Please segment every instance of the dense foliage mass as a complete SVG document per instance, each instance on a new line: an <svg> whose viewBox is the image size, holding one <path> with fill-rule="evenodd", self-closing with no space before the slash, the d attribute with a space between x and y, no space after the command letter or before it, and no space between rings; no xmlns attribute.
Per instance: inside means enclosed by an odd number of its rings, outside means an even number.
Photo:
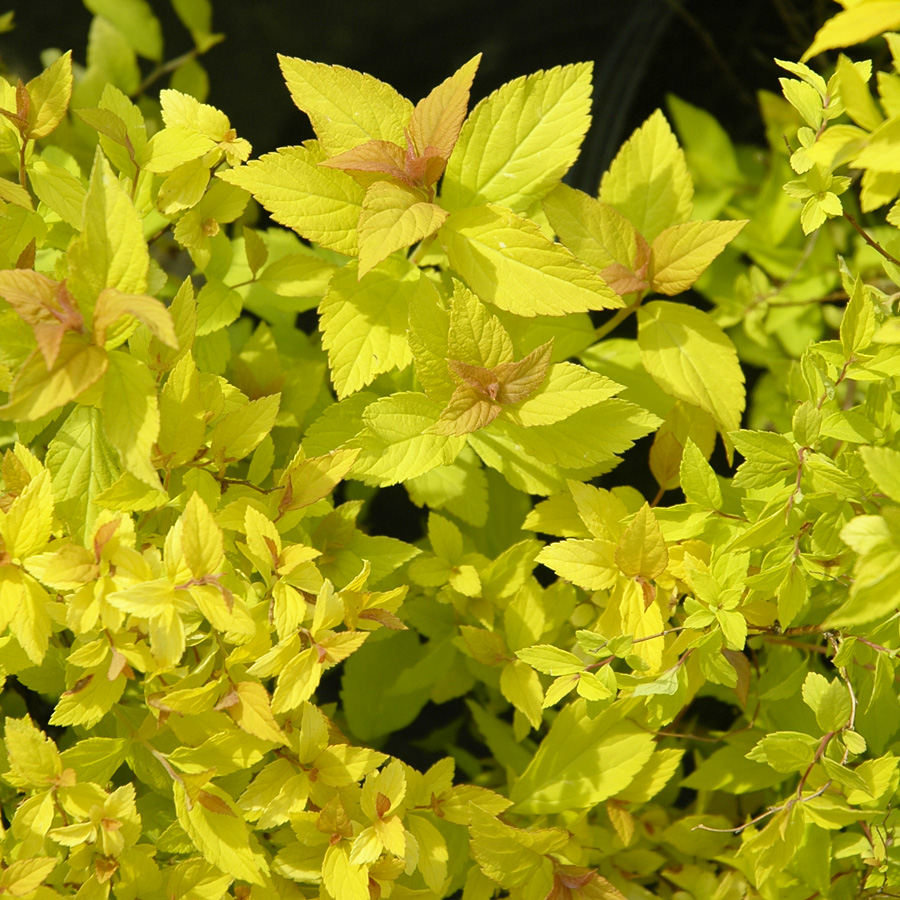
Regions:
<svg viewBox="0 0 900 900"><path fill-rule="evenodd" d="M160 26L144 0L85 0L95 15L83 66L56 52L29 83L0 79L0 436L0 670L4 724L0 754L0 896L116 900L517 898L531 900L851 898L900 895L897 656L900 651L900 34L900 1L850 0L818 33L803 62L781 62L783 96L760 96L769 147L735 147L709 114L675 98L632 134L591 196L561 183L589 126L591 65L577 63L515 79L468 110L476 56L415 105L371 75L281 56L286 87L318 138L256 158L223 112L208 105L200 56L216 42L208 0L172 0L196 47L175 65L165 61ZM372 531L372 507L392 484L427 513L427 534L413 544ZM649 435L656 497L603 481L635 441ZM856 59L827 52L872 39ZM636 321L636 338L608 337L624 321ZM720 441L726 476L707 462ZM747 367L763 370L746 399Z"/></svg>

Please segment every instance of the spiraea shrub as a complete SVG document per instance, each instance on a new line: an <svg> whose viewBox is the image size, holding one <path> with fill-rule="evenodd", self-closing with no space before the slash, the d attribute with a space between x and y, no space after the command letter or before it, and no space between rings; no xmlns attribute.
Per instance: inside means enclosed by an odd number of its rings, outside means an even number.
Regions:
<svg viewBox="0 0 900 900"><path fill-rule="evenodd" d="M900 649L900 57L900 2L844 0L800 62L782 61L781 92L760 95L768 147L735 146L711 115L675 97L631 134L592 194L563 184L590 124L591 64L578 62L516 78L469 109L477 55L415 104L378 79L340 66L280 56L286 88L317 138L258 157L224 112L207 104L202 54L217 42L207 0L173 2L196 48L167 63L159 24L143 0L94 0L86 55L50 53L32 80L0 79L0 675L3 679L0 761L0 895L39 900L296 900L491 900L721 900L900 896L897 654ZM606 478L638 440L658 491ZM412 543L384 533L383 496L411 520Z"/></svg>

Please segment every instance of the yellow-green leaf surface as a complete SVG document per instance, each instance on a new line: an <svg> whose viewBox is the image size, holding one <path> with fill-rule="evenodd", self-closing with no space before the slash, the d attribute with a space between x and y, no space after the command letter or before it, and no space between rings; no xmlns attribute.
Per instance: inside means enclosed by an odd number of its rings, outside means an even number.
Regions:
<svg viewBox="0 0 900 900"><path fill-rule="evenodd" d="M277 417L281 394L272 394L251 401L226 415L216 426L211 437L210 451L214 458L223 458L227 460L238 460L250 454L271 430Z"/></svg>
<svg viewBox="0 0 900 900"><path fill-rule="evenodd" d="M687 290L740 231L748 220L727 221L690 222L668 227L654 239L651 249L651 287L660 293L671 296Z"/></svg>
<svg viewBox="0 0 900 900"><path fill-rule="evenodd" d="M357 225L365 192L348 174L339 170L320 167L319 163L326 159L326 154L316 142L308 142L303 146L287 147L267 154L238 168L219 172L216 176L248 191L271 213L274 220L295 230L306 239L346 255L355 255L357 251Z"/></svg>
<svg viewBox="0 0 900 900"><path fill-rule="evenodd" d="M6 894L13 897L22 897L34 894L58 863L57 859L46 857L16 860L0 873L0 894Z"/></svg>
<svg viewBox="0 0 900 900"><path fill-rule="evenodd" d="M626 789L650 757L655 747L652 734L629 721L618 721L619 710L611 710L593 718L587 714L584 701L578 700L565 707L555 720L530 764L512 788L511 796L517 813L538 814L588 808Z"/></svg>
<svg viewBox="0 0 900 900"><path fill-rule="evenodd" d="M208 507L199 494L193 493L188 501L181 519L181 540L184 559L194 578L201 579L205 576L221 574L224 559L223 536Z"/></svg>
<svg viewBox="0 0 900 900"><path fill-rule="evenodd" d="M58 517L65 521L71 534L80 540L86 532L89 536L99 511L94 504L100 494L111 487L120 474L117 454L105 436L101 410L90 407L76 407L63 423L48 447L46 464L51 472Z"/></svg>
<svg viewBox="0 0 900 900"><path fill-rule="evenodd" d="M202 156L216 147L215 142L207 136L184 126L173 125L162 129L152 136L138 158L138 162L143 170L154 173L163 173L172 171L181 165Z"/></svg>
<svg viewBox="0 0 900 900"><path fill-rule="evenodd" d="M43 356L37 349L30 355L12 383L8 404L0 408L0 419L17 419L25 421L33 421L76 398L102 377L107 368L107 354L100 348L86 342L81 336L70 332L63 336L58 355L52 368L48 370Z"/></svg>
<svg viewBox="0 0 900 900"><path fill-rule="evenodd" d="M478 805L476 799L471 803L469 817L470 850L481 869L492 881L487 882L487 891L492 895L495 881L507 889L528 884L533 887L536 896L548 896L553 883L551 861L547 854L561 849L566 841L566 832L561 829L543 829L527 831L507 825Z"/></svg>
<svg viewBox="0 0 900 900"><path fill-rule="evenodd" d="M638 339L643 363L656 382L670 395L700 407L712 415L722 432L738 430L745 401L744 378L734 346L728 337L709 315L697 309L667 301L654 301L638 310Z"/></svg>
<svg viewBox="0 0 900 900"><path fill-rule="evenodd" d="M35 160L29 171L29 179L37 197L69 224L80 231L83 223L83 207L86 194L86 190L82 180L63 167L43 160Z"/></svg>
<svg viewBox="0 0 900 900"><path fill-rule="evenodd" d="M897 30L900 26L900 0L863 0L863 2L841 2L845 9L826 21L816 34L812 43L801 58L803 62L826 50L858 44L880 34Z"/></svg>
<svg viewBox="0 0 900 900"><path fill-rule="evenodd" d="M106 288L99 295L94 309L93 326L95 332L99 332L97 339L99 344L104 341L106 329L124 316L132 316L144 324L157 339L172 349L178 349L178 341L171 313L161 301L147 295L125 294L114 288Z"/></svg>
<svg viewBox="0 0 900 900"><path fill-rule="evenodd" d="M650 580L660 576L668 564L668 551L659 525L649 505L645 503L622 534L615 552L615 559L624 574L629 577L639 577Z"/></svg>
<svg viewBox="0 0 900 900"><path fill-rule="evenodd" d="M4 201L12 203L33 212L34 204L31 195L27 190L19 184L3 177L0 181L0 198ZM35 193L39 193L37 187L34 183L34 179L32 177L32 185L35 189Z"/></svg>
<svg viewBox="0 0 900 900"><path fill-rule="evenodd" d="M95 159L84 209L84 233L68 248L69 276L68 285L79 300L83 312L88 312L102 288L113 287L126 294L144 294L146 290L149 255L139 214L103 156L98 154Z"/></svg>
<svg viewBox="0 0 900 900"><path fill-rule="evenodd" d="M503 695L513 706L523 714L533 728L539 728L542 720L542 711L543 691L538 677L533 668L520 660L514 660L503 667L500 678L500 688Z"/></svg>
<svg viewBox="0 0 900 900"><path fill-rule="evenodd" d="M192 459L202 444L205 432L205 411L201 399L199 374L191 354L185 354L172 369L159 397L160 427L158 438L158 447L167 467L172 468L183 465Z"/></svg>
<svg viewBox="0 0 900 900"><path fill-rule="evenodd" d="M536 458L567 468L585 468L607 460L629 448L634 440L645 435L661 423L658 418L634 405L615 397L578 411L565 419L551 425L522 427L507 421L498 421L492 429L503 433L519 444L527 459Z"/></svg>
<svg viewBox="0 0 900 900"><path fill-rule="evenodd" d="M74 685L61 696L48 723L59 726L80 725L91 729L103 718L121 697L126 687L127 679L122 673L112 679L108 678L109 668L107 663L85 670Z"/></svg>
<svg viewBox="0 0 900 900"><path fill-rule="evenodd" d="M108 356L108 368L105 377L102 404L104 428L109 441L119 452L124 468L150 486L161 489L159 478L151 459L151 451L159 432L159 415L155 381L149 369L137 359L123 352L113 350Z"/></svg>
<svg viewBox="0 0 900 900"><path fill-rule="evenodd" d="M592 63L580 63L541 71L509 82L478 104L464 124L444 177L441 199L448 209L454 210L486 203L498 203L521 212L546 194L559 181L575 160L590 121Z"/></svg>
<svg viewBox="0 0 900 900"><path fill-rule="evenodd" d="M4 727L4 743L9 761L9 771L4 773L4 780L18 788L47 788L53 785L54 779L61 773L63 768L59 753L54 743L34 725L30 718L14 719L7 716Z"/></svg>
<svg viewBox="0 0 900 900"><path fill-rule="evenodd" d="M860 453L867 471L878 487L888 498L900 503L900 451L887 447L881 447L861 446Z"/></svg>
<svg viewBox="0 0 900 900"><path fill-rule="evenodd" d="M570 539L546 545L538 554L537 561L556 572L559 576L589 591L609 589L615 584L619 574L615 556L617 547L612 542L600 539Z"/></svg>
<svg viewBox="0 0 900 900"><path fill-rule="evenodd" d="M660 110L656 110L632 135L619 151L601 181L599 199L613 207L630 221L648 242L652 242L665 228L688 221L692 208L693 186L683 153L668 123Z"/></svg>
<svg viewBox="0 0 900 900"><path fill-rule="evenodd" d="M503 411L502 415L510 421L523 426L549 425L567 418L582 409L596 404L613 396L621 386L606 378L577 365L569 363L560 363L550 367L542 384L526 399L508 406Z"/></svg>
<svg viewBox="0 0 900 900"><path fill-rule="evenodd" d="M0 523L0 533L2 533L7 553L13 560L22 560L43 548L49 539L53 515L53 500L50 475L49 471L43 470L27 484L19 495L12 503Z"/></svg>
<svg viewBox="0 0 900 900"><path fill-rule="evenodd" d="M569 250L545 237L534 223L499 206L489 205L461 210L451 214L439 232L439 238L453 268L479 297L503 309L521 316L551 315L559 316L574 312L622 307L623 302L594 271L575 258Z"/></svg>
<svg viewBox="0 0 900 900"><path fill-rule="evenodd" d="M28 115L29 125L27 136L33 140L45 137L53 131L62 120L68 107L72 91L73 80L71 50L61 55L44 71L29 82L27 88L30 104Z"/></svg>
<svg viewBox="0 0 900 900"><path fill-rule="evenodd" d="M319 309L322 344L328 355L332 378L338 398L342 399L371 383L377 376L394 368L404 369L412 361L407 334L409 308L421 291L429 290L420 271L402 258L386 260L360 280L355 263L350 263L334 274Z"/></svg>
<svg viewBox="0 0 900 900"><path fill-rule="evenodd" d="M368 870L366 866L350 863L349 848L344 841L329 846L321 866L321 878L324 886L333 897L343 900L370 900Z"/></svg>
<svg viewBox="0 0 900 900"><path fill-rule="evenodd" d="M516 656L529 665L541 672L552 676L557 676L578 674L584 670L586 664L572 653L548 644L540 644L532 647L516 651Z"/></svg>
<svg viewBox="0 0 900 900"><path fill-rule="evenodd" d="M614 263L632 266L636 258L637 244L634 225L613 207L565 184L560 184L544 198L542 205L550 223L562 242L578 257L600 271Z"/></svg>
<svg viewBox="0 0 900 900"><path fill-rule="evenodd" d="M240 701L234 707L229 707L229 711L238 726L248 733L263 740L284 744L288 743L276 721L271 710L270 698L264 686L256 682L242 681L235 686Z"/></svg>
<svg viewBox="0 0 900 900"><path fill-rule="evenodd" d="M166 127L178 127L204 135L218 144L226 137L225 133L230 129L230 123L226 114L211 105L199 102L193 95L169 88L161 90L159 95L162 117ZM229 134L229 142L234 141Z"/></svg>
<svg viewBox="0 0 900 900"><path fill-rule="evenodd" d="M223 872L252 884L264 884L258 858L250 847L248 829L241 812L227 794L212 785L207 785L198 798L191 800L179 779L173 782L176 811L178 821L205 859Z"/></svg>
<svg viewBox="0 0 900 900"><path fill-rule="evenodd" d="M435 233L447 218L447 212L436 204L424 201L420 194L404 186L385 181L377 181L367 188L358 223L359 257L359 274L360 278L395 251L406 248Z"/></svg>
<svg viewBox="0 0 900 900"><path fill-rule="evenodd" d="M428 431L437 423L441 408L423 394L407 392L384 397L367 407L364 416L366 428L350 445L362 448L353 470L353 476L374 484L389 485L420 475L436 466L454 461L466 440L459 436L444 436Z"/></svg>
<svg viewBox="0 0 900 900"><path fill-rule="evenodd" d="M353 465L360 451L356 449L338 449L327 454L303 460L291 466L287 473L288 483L285 489L285 496L278 508L284 511L303 508L328 495L346 475Z"/></svg>
<svg viewBox="0 0 900 900"><path fill-rule="evenodd" d="M485 368L492 368L501 363L512 361L514 354L512 340L500 321L479 299L460 282L454 280L454 287L445 357Z"/></svg>
<svg viewBox="0 0 900 900"><path fill-rule="evenodd" d="M340 66L318 63L278 54L280 67L295 105L308 115L319 140L329 156L344 152L370 140L384 140L405 146L405 130L413 111L413 105L389 85L369 75Z"/></svg>

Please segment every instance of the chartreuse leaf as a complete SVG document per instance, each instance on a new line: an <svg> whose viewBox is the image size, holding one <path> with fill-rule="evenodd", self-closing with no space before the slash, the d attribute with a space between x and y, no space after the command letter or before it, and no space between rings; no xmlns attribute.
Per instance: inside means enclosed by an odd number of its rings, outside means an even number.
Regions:
<svg viewBox="0 0 900 900"><path fill-rule="evenodd" d="M29 718L15 719L7 717L5 721L3 739L9 762L9 770L3 774L3 779L16 788L27 790L47 788L53 786L63 771L63 767L60 755L54 743L47 736L37 729Z"/></svg>
<svg viewBox="0 0 900 900"><path fill-rule="evenodd" d="M329 156L349 150L370 140L385 140L400 145L405 144L405 130L413 111L413 104L397 93L393 87L369 75L342 67L313 62L278 54L280 67L295 105L309 116L316 135Z"/></svg>
<svg viewBox="0 0 900 900"><path fill-rule="evenodd" d="M7 179L0 179L0 199L7 202L17 205L29 211L34 211L34 204L31 196L29 192L19 184ZM35 180L32 176L32 185L41 200L37 184L36 185Z"/></svg>
<svg viewBox="0 0 900 900"><path fill-rule="evenodd" d="M129 322L134 325L134 319L145 325L155 338L172 349L178 349L178 340L171 314L162 302L148 295L125 294L114 288L105 288L97 298L92 321L96 343L101 344L106 343L108 329L125 317L130 317ZM118 345L123 340L122 329L112 328L114 335L111 339Z"/></svg>
<svg viewBox="0 0 900 900"><path fill-rule="evenodd" d="M615 559L623 573L630 578L638 577L649 580L657 578L665 569L668 563L668 551L658 523L649 504L645 503L623 533L616 548Z"/></svg>
<svg viewBox="0 0 900 900"><path fill-rule="evenodd" d="M275 423L281 398L281 394L272 394L249 402L227 414L216 426L211 434L210 452L214 459L231 460L242 459L253 451L271 430Z"/></svg>
<svg viewBox="0 0 900 900"><path fill-rule="evenodd" d="M747 759L757 762L766 763L777 772L788 773L804 771L812 762L820 742L818 738L804 733L788 731L778 731L761 738L754 748L746 754Z"/></svg>
<svg viewBox="0 0 900 900"><path fill-rule="evenodd" d="M803 700L815 714L817 723L824 733L837 732L849 722L852 711L852 699L847 687L838 677L830 680L815 672L809 672L804 682L802 690Z"/></svg>
<svg viewBox="0 0 900 900"><path fill-rule="evenodd" d="M653 301L638 310L638 342L644 364L657 383L670 395L700 407L712 415L724 434L740 427L740 417L745 405L744 378L734 346L722 329L706 314L694 308L666 301Z"/></svg>
<svg viewBox="0 0 900 900"><path fill-rule="evenodd" d="M558 363L549 367L546 377L536 390L524 399L504 407L502 416L515 424L526 426L549 425L567 418L580 410L597 404L612 397L620 388L616 383L583 367L569 363Z"/></svg>
<svg viewBox="0 0 900 900"><path fill-rule="evenodd" d="M861 446L859 451L867 471L880 490L894 501L900 502L900 451L887 447L881 447Z"/></svg>
<svg viewBox="0 0 900 900"><path fill-rule="evenodd" d="M0 524L0 528L8 555L15 560L22 560L44 548L50 537L53 514L53 498L49 471L43 470L32 478L10 505Z"/></svg>
<svg viewBox="0 0 900 900"><path fill-rule="evenodd" d="M342 399L370 384L377 376L394 368L404 369L412 360L407 337L408 310L421 294L431 290L417 267L410 265L405 259L395 258L384 262L360 280L356 264L350 263L334 274L319 309L322 344L329 357L329 366L338 398Z"/></svg>
<svg viewBox="0 0 900 900"><path fill-rule="evenodd" d="M515 660L505 664L501 672L500 681L501 694L520 712L524 715L532 728L536 729L540 727L542 719L542 711L543 691L537 675L533 668L520 660Z"/></svg>
<svg viewBox="0 0 900 900"><path fill-rule="evenodd" d="M359 279L395 251L406 248L434 234L447 218L447 211L433 203L423 201L420 194L405 186L385 181L375 181L367 190L363 200L358 225L359 255Z"/></svg>
<svg viewBox="0 0 900 900"><path fill-rule="evenodd" d="M438 421L441 411L439 406L431 401L423 394L404 392L382 398L366 407L364 415L365 429L351 443L351 447L359 447L361 452L352 471L353 475L369 483L384 485L393 484L422 474L437 466L452 462L459 453L465 440L463 436L437 434L430 430Z"/></svg>
<svg viewBox="0 0 900 900"><path fill-rule="evenodd" d="M724 128L710 113L693 105L670 93L667 97L667 105L685 152L690 170L699 183L716 190L715 203L720 206L729 195L721 190L740 184L745 178L741 171L733 142Z"/></svg>
<svg viewBox="0 0 900 900"><path fill-rule="evenodd" d="M637 803L648 802L669 782L679 767L684 751L679 749L667 748L655 751L632 783L623 791L616 795L616 800Z"/></svg>
<svg viewBox="0 0 900 900"><path fill-rule="evenodd" d="M189 795L181 779L173 782L175 805L178 821L207 861L225 873L252 884L263 884L262 858L252 850L247 826L240 811L232 799L223 790L208 784Z"/></svg>
<svg viewBox="0 0 900 900"><path fill-rule="evenodd" d="M229 713L239 727L248 733L263 740L284 744L289 743L274 718L268 693L262 684L250 681L241 681L234 687L239 699L236 705L228 707Z"/></svg>
<svg viewBox="0 0 900 900"><path fill-rule="evenodd" d="M158 436L160 423L155 381L149 369L132 356L120 351L113 351L108 354L108 366L104 381L102 405L104 430L109 441L118 451L124 468L151 487L162 489L156 470L150 458L151 450Z"/></svg>
<svg viewBox="0 0 900 900"><path fill-rule="evenodd" d="M47 449L46 464L52 475L57 515L65 521L71 535L79 539L91 533L99 511L95 505L99 495L111 487L121 473L116 452L107 439L100 409L82 406L75 409L62 424Z"/></svg>
<svg viewBox="0 0 900 900"><path fill-rule="evenodd" d="M579 699L564 707L555 720L529 766L513 786L511 795L516 811L523 814L548 813L571 809L588 808L624 790L633 780L651 756L654 747L652 736L627 720L621 720L619 711L614 708L592 718L587 714L585 703Z"/></svg>
<svg viewBox="0 0 900 900"><path fill-rule="evenodd" d="M0 874L0 892L14 897L33 895L57 866L58 860L50 857L36 857L12 862Z"/></svg>
<svg viewBox="0 0 900 900"><path fill-rule="evenodd" d="M84 336L68 331L62 338L55 362L49 370L42 354L38 350L33 351L13 380L9 393L9 401L0 408L0 419L8 420L35 421L79 396L103 377L108 361L107 354L100 348L89 342Z"/></svg>
<svg viewBox="0 0 900 900"><path fill-rule="evenodd" d="M302 146L289 147L267 154L238 168L218 172L217 177L248 191L271 213L274 220L295 230L303 237L329 249L348 255L355 255L358 251L357 227L365 191L351 176L341 170L319 167L328 155L317 142L308 142Z"/></svg>
<svg viewBox="0 0 900 900"><path fill-rule="evenodd" d="M687 500L707 509L717 510L721 508L723 500L720 486L715 473L698 447L689 437L682 455L679 472L680 484Z"/></svg>
<svg viewBox="0 0 900 900"><path fill-rule="evenodd" d="M454 280L454 291L451 305L449 325L446 335L446 352L442 354L450 359L491 369L498 364L511 361L514 357L512 340L500 321L478 298L459 281ZM416 310L421 310L421 304Z"/></svg>
<svg viewBox="0 0 900 900"><path fill-rule="evenodd" d="M355 449L337 449L321 456L300 460L292 463L285 472L285 493L279 505L280 511L284 512L305 507L328 495L349 472L361 451Z"/></svg>
<svg viewBox="0 0 900 900"><path fill-rule="evenodd" d="M42 160L35 160L29 171L29 179L37 197L54 211L65 221L80 231L83 223L83 206L86 190L82 180L64 167Z"/></svg>
<svg viewBox="0 0 900 900"><path fill-rule="evenodd" d="M195 579L202 579L206 576L220 574L223 562L223 536L209 509L199 494L193 493L188 501L181 519L181 545L186 565Z"/></svg>
<svg viewBox="0 0 900 900"><path fill-rule="evenodd" d="M549 315L560 316L568 313L621 307L623 302L594 271L579 261L564 247L548 240L534 223L499 206L490 205L458 210L451 214L439 232L439 238L452 266L479 297L519 316Z"/></svg>
<svg viewBox="0 0 900 900"><path fill-rule="evenodd" d="M580 63L538 72L507 83L477 105L464 124L444 177L440 202L450 210L487 203L497 203L521 212L543 196L559 181L575 160L590 120L592 63Z"/></svg>
<svg viewBox="0 0 900 900"><path fill-rule="evenodd" d="M551 225L563 243L578 257L597 269L602 270L615 263L632 267L635 262L637 251L637 242L635 226L612 206L598 201L587 194L560 183L555 189L544 198L542 205Z"/></svg>
<svg viewBox="0 0 900 900"><path fill-rule="evenodd" d="M900 25L900 3L895 0L883 0L883 2L842 3L845 9L828 19L817 32L812 43L800 59L804 62L825 50L862 43L870 38L883 33L897 30Z"/></svg>
<svg viewBox="0 0 900 900"><path fill-rule="evenodd" d="M875 332L876 324L874 307L864 283L861 279L856 279L840 325L840 335L842 348L846 359L850 360L854 354L868 347L871 343Z"/></svg>
<svg viewBox="0 0 900 900"><path fill-rule="evenodd" d="M546 896L551 890L553 868L549 853L560 849L566 843L565 830L557 828L527 831L509 826L473 802L470 807L469 828L470 850L485 875L505 888L522 888L527 885L534 892L532 896Z"/></svg>
<svg viewBox="0 0 900 900"><path fill-rule="evenodd" d="M598 539L571 539L546 545L539 553L537 561L547 566L564 578L589 591L607 589L613 586L618 576L618 566L615 559L616 545L609 541Z"/></svg>
<svg viewBox="0 0 900 900"><path fill-rule="evenodd" d="M517 657L542 673L554 676L578 674L584 670L586 664L572 653L548 644L543 644L516 651Z"/></svg>
<svg viewBox="0 0 900 900"><path fill-rule="evenodd" d="M84 232L68 247L69 276L68 285L78 300L82 313L86 315L91 311L98 295L106 287L116 288L124 294L144 294L146 290L149 255L139 215L99 149L94 162L84 210Z"/></svg>
<svg viewBox="0 0 900 900"><path fill-rule="evenodd" d="M125 761L129 748L126 739L116 738L91 737L79 741L60 754L64 767L71 767L76 773L79 782L94 782L101 785L106 785L116 771Z"/></svg>
<svg viewBox="0 0 900 900"><path fill-rule="evenodd" d="M160 393L159 402L160 428L157 443L160 453L164 459L167 467L173 469L192 460L203 443L205 431L205 411L201 398L199 374L191 354L185 354L172 369Z"/></svg>
<svg viewBox="0 0 900 900"><path fill-rule="evenodd" d="M668 227L686 222L690 217L692 208L693 186L683 153L662 112L657 109L631 136L619 151L601 181L599 199L613 207L630 221L647 241L651 242Z"/></svg>
<svg viewBox="0 0 900 900"><path fill-rule="evenodd" d="M653 241L651 247L651 287L660 293L671 296L687 290L740 231L747 224L747 220L733 221L689 222L671 226L663 230Z"/></svg>
<svg viewBox="0 0 900 900"><path fill-rule="evenodd" d="M27 115L29 125L24 135L29 139L34 140L45 137L51 133L64 118L71 97L73 81L71 51L67 51L56 59L46 70L27 83L26 88L30 102Z"/></svg>
<svg viewBox="0 0 900 900"><path fill-rule="evenodd" d="M124 674L119 674L110 679L110 665L105 662L80 672L78 680L61 696L49 720L49 724L61 726L76 725L92 728L103 718L121 697L125 689L127 680Z"/></svg>

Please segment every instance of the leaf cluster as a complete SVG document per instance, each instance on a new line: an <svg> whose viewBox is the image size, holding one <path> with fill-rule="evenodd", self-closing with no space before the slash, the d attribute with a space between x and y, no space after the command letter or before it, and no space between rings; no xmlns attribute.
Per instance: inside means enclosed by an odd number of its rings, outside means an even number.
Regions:
<svg viewBox="0 0 900 900"><path fill-rule="evenodd" d="M44 900L275 898L597 900L888 897L899 885L895 805L900 788L896 678L900 614L900 237L898 146L900 38L883 34L892 62L781 63L783 96L761 95L769 147L736 147L710 115L674 97L630 135L592 195L563 184L590 123L591 64L575 63L515 79L469 109L478 55L415 104L369 74L280 56L285 85L317 137L258 157L222 111L208 104L201 56L218 41L208 0L172 0L194 49L167 62L159 23L144 0L85 0L94 15L84 66L60 53L29 83L0 78L0 700L0 894ZM900 24L898 4L862 0L825 23L805 57L879 36ZM381 534L373 500L395 484L427 515L424 536L411 542ZM647 464L659 488L654 498L603 480L640 438L652 436ZM698 712L712 704L728 712L712 724ZM318 327L304 332L297 317L314 309ZM763 370L748 397L745 370Z"/></svg>

